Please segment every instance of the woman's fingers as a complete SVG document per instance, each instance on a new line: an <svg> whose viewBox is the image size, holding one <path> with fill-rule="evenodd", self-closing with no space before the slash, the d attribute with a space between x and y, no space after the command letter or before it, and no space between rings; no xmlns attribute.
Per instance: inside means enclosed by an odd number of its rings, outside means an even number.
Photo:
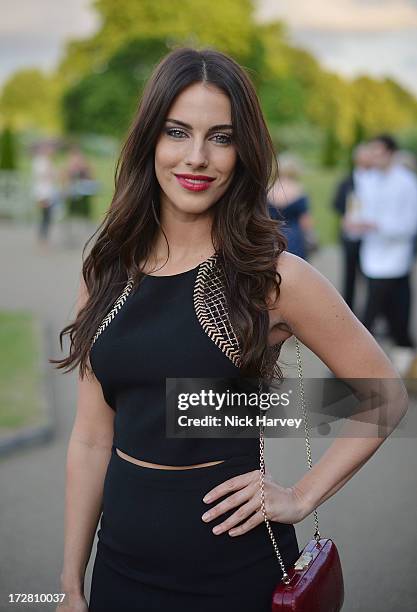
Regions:
<svg viewBox="0 0 417 612"><path fill-rule="evenodd" d="M203 501L206 503L210 503L223 496L231 492L242 488L248 484L252 482L259 482L259 470L255 470L234 477L225 481L219 485L212 489L204 496Z"/></svg>
<svg viewBox="0 0 417 612"><path fill-rule="evenodd" d="M227 531L231 536L242 535L265 520L261 508L261 493L259 483L259 469L254 471L239 475L224 482L214 488L202 500L206 502L211 502L220 497L224 497L227 493L236 492L228 496L216 505L203 514L202 520L209 522L233 508L238 508L232 515L211 529L217 535ZM268 472L265 476L265 509L268 519L285 522L293 522L297 520L297 504L290 490L282 487L273 482L271 476Z"/></svg>
<svg viewBox="0 0 417 612"><path fill-rule="evenodd" d="M260 505L260 499L258 499L258 495L253 495L250 500L246 503L242 505L229 517L224 521L214 527L212 531L217 535L236 527L240 523L255 513L258 509Z"/></svg>
<svg viewBox="0 0 417 612"><path fill-rule="evenodd" d="M202 520L208 522L222 514L242 504L252 497L256 492L257 487L256 480L256 471L234 477L224 482L211 491L210 498L206 495L204 498L205 501L212 501L219 497L223 497L228 492L238 489L236 493L230 495L225 499L202 515Z"/></svg>
<svg viewBox="0 0 417 612"><path fill-rule="evenodd" d="M234 536L238 536L243 534L249 531L258 525L264 522L263 512L259 510L254 514L244 523L235 527L229 531L229 535Z"/></svg>
<svg viewBox="0 0 417 612"><path fill-rule="evenodd" d="M238 506L252 498L256 493L256 485L252 483L241 489L235 494L231 495L221 502L203 514L202 518L205 522L209 522L228 511Z"/></svg>

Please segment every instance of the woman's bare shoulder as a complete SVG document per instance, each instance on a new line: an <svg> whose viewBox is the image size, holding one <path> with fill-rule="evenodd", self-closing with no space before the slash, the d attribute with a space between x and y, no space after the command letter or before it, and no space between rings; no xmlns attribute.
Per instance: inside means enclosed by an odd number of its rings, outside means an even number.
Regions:
<svg viewBox="0 0 417 612"><path fill-rule="evenodd" d="M270 343L274 344L278 342L287 340L293 333L292 327L287 312L291 307L286 296L295 297L294 288L305 273L305 266L306 262L297 256L285 251L280 254L278 259L276 269L280 276L280 290L278 298L276 298L275 291L268 304L270 315Z"/></svg>
<svg viewBox="0 0 417 612"><path fill-rule="evenodd" d="M343 309L346 305L343 299L330 281L313 266L309 263L296 255L283 251L278 258L276 269L280 276L280 293L277 299L271 305L271 313L274 324L285 323L287 327L295 333L294 328L305 320L314 303L319 305L326 298ZM326 307L330 307L329 300Z"/></svg>
<svg viewBox="0 0 417 612"><path fill-rule="evenodd" d="M294 291L301 289L300 284L303 283L313 284L319 282L330 283L316 268L302 258L284 250L279 256L277 262L276 269L281 278L281 283L280 288L283 296L292 297ZM282 303L283 297L278 300Z"/></svg>

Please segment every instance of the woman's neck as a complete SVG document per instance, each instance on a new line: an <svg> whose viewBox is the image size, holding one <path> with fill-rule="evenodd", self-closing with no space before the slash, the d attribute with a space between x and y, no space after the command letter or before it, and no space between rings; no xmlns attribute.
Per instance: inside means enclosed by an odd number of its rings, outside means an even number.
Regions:
<svg viewBox="0 0 417 612"><path fill-rule="evenodd" d="M215 250L212 240L211 234L212 226L212 216L204 213L198 214L188 214L181 211L163 210L161 216L161 228L158 233L153 245L152 252L153 261L164 263L169 255L169 260L173 263L183 264L192 263L197 260L203 260L211 256Z"/></svg>

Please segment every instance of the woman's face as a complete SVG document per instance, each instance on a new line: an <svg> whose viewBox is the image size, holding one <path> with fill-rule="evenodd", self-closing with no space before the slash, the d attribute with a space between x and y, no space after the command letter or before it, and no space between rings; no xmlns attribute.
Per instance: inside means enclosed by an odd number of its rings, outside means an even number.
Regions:
<svg viewBox="0 0 417 612"><path fill-rule="evenodd" d="M232 181L237 155L232 135L231 116L231 108L229 98L215 86L196 82L182 91L172 105L165 119L165 124L156 144L155 155L155 171L160 187L160 200L162 210L169 208L174 211L190 214L200 214L211 208L225 192ZM191 175L205 180L196 182L192 182L185 177L179 178L178 175Z"/></svg>

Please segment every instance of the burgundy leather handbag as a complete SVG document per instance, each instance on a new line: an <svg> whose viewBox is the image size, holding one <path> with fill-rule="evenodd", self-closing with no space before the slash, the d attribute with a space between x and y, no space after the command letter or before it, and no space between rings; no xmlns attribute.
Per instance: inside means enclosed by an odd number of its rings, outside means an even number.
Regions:
<svg viewBox="0 0 417 612"><path fill-rule="evenodd" d="M344 584L338 551L332 539L312 539L304 549L301 555L293 567L288 571L289 583L280 582L273 593L272 612L286 611L309 612L340 612L344 599Z"/></svg>
<svg viewBox="0 0 417 612"><path fill-rule="evenodd" d="M266 525L277 557L282 570L282 576L273 593L272 602L272 612L340 612L344 599L344 583L339 555L335 544L330 538L321 538L318 525L317 510L314 511L315 527L314 538L308 542L297 561L287 572L266 514L264 488L265 469L264 452L264 425L260 424L260 473L261 507ZM300 385L300 395L306 438L306 452L308 467L312 468L311 452L309 430L304 402L304 390L302 382L302 371L300 349L297 338L295 338L297 355L297 361Z"/></svg>

